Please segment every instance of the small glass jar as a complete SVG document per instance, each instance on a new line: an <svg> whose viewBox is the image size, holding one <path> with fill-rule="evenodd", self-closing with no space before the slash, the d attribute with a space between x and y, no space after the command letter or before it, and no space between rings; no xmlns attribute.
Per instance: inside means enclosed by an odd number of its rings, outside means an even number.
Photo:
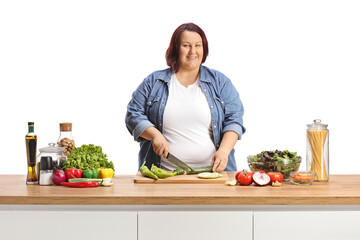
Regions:
<svg viewBox="0 0 360 240"><path fill-rule="evenodd" d="M53 166L60 164L61 160L66 161L66 157L64 153L65 148L55 146L55 143L50 143L49 142L48 147L40 148L39 151L40 152L38 156L37 157L37 166L38 174L39 174L41 158L44 157L51 157L53 162L52 165Z"/></svg>
<svg viewBox="0 0 360 240"><path fill-rule="evenodd" d="M52 157L48 156L42 156L40 160L40 177L39 184L42 185L53 185L52 178L53 172L52 168L53 166L53 162Z"/></svg>
<svg viewBox="0 0 360 240"><path fill-rule="evenodd" d="M296 185L311 185L315 177L315 173L311 172L304 171L300 171L298 172L293 172L291 173L291 177L290 179L291 183L295 184Z"/></svg>
<svg viewBox="0 0 360 240"><path fill-rule="evenodd" d="M307 135L307 147L306 156L307 162L306 167L307 165L307 171L316 173L314 180L320 182L325 182L329 180L329 131L327 128L328 124L322 124L320 119L315 119L313 124L308 124Z"/></svg>
<svg viewBox="0 0 360 240"><path fill-rule="evenodd" d="M59 147L63 147L65 149L64 153L68 158L72 150L75 146L74 137L73 139L72 132L72 123L60 123L60 135L58 139L57 143Z"/></svg>

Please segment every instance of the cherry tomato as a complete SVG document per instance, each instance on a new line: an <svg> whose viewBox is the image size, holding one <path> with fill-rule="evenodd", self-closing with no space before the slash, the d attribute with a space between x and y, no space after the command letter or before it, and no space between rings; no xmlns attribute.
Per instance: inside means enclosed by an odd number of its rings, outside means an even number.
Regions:
<svg viewBox="0 0 360 240"><path fill-rule="evenodd" d="M283 180L283 175L279 172L271 172L267 173L270 177L271 181L270 182L271 185L274 182L278 181L280 184Z"/></svg>
<svg viewBox="0 0 360 240"><path fill-rule="evenodd" d="M252 177L252 173L245 170L241 171L237 173L237 178L238 182L242 185L249 185L253 182Z"/></svg>

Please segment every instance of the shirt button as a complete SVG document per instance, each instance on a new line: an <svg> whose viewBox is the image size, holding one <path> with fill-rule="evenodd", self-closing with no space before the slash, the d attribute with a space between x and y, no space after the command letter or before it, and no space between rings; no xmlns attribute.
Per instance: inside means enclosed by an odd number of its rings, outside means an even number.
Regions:
<svg viewBox="0 0 360 240"><path fill-rule="evenodd" d="M222 104L225 104L223 103L225 102L221 101Z"/></svg>
<svg viewBox="0 0 360 240"><path fill-rule="evenodd" d="M204 92L208 91L206 90L205 88Z"/></svg>
<svg viewBox="0 0 360 240"><path fill-rule="evenodd" d="M216 125L213 125L214 128L216 128Z"/></svg>
<svg viewBox="0 0 360 240"><path fill-rule="evenodd" d="M213 108L212 104L210 107Z"/></svg>
<svg viewBox="0 0 360 240"><path fill-rule="evenodd" d="M160 126L162 126L161 122L159 125Z"/></svg>
<svg viewBox="0 0 360 240"><path fill-rule="evenodd" d="M148 103L151 104L151 102Z"/></svg>

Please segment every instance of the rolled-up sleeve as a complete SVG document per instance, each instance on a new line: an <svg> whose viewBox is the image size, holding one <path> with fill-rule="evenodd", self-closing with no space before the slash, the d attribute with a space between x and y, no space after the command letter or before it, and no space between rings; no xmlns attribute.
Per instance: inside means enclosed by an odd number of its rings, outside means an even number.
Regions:
<svg viewBox="0 0 360 240"><path fill-rule="evenodd" d="M149 82L146 78L139 86L132 95L132 98L128 104L127 109L125 120L126 126L128 130L133 136L135 141L141 142L146 140L139 136L148 128L154 126L154 125L148 118L146 114L146 103L151 90Z"/></svg>
<svg viewBox="0 0 360 240"><path fill-rule="evenodd" d="M244 108L238 92L229 79L228 78L222 89L221 93L221 97L224 102L225 111L224 112L225 115L224 120L222 134L228 131L232 131L237 133L239 141L244 133L245 133L246 129L244 126L243 121Z"/></svg>

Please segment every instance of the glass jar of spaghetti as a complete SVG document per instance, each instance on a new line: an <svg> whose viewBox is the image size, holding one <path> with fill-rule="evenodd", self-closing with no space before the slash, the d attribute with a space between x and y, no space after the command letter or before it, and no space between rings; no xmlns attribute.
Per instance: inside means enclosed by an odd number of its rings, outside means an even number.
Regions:
<svg viewBox="0 0 360 240"><path fill-rule="evenodd" d="M316 174L314 180L315 181L325 182L329 180L329 131L327 128L328 124L322 124L320 119L315 119L313 124L307 124L307 147L306 156L307 162L306 160L307 171L313 172Z"/></svg>

